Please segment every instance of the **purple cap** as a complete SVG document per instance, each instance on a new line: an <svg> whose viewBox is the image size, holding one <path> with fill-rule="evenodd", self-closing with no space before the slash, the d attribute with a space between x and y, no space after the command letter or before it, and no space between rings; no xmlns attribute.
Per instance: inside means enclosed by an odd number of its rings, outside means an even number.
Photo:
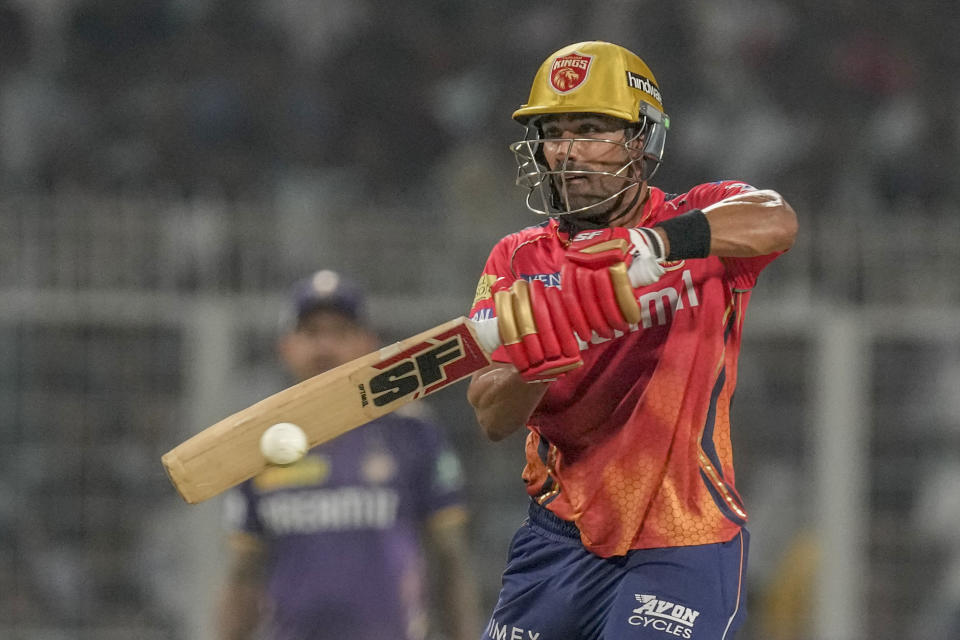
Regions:
<svg viewBox="0 0 960 640"><path fill-rule="evenodd" d="M322 309L328 309L340 312L355 322L362 325L366 324L366 314L364 293L357 284L330 270L320 270L296 282L293 288L293 310L295 323L299 322L311 312Z"/></svg>

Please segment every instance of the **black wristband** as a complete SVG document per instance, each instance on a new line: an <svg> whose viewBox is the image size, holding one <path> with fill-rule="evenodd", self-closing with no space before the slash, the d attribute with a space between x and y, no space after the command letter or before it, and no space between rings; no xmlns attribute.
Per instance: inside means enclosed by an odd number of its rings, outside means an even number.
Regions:
<svg viewBox="0 0 960 640"><path fill-rule="evenodd" d="M691 258L704 258L709 255L711 238L711 233L709 223L704 213L698 209L694 209L685 213L657 224L666 234L669 244L668 260L681 260Z"/></svg>

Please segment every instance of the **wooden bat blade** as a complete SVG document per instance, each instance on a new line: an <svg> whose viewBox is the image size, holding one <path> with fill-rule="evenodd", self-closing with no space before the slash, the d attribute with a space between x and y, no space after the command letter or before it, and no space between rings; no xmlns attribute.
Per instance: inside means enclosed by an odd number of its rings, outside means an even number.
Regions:
<svg viewBox="0 0 960 640"><path fill-rule="evenodd" d="M305 430L311 448L394 410L415 399L424 397L464 378L490 364L491 343L481 343L471 320L461 317L388 346L283 390L206 428L162 456L162 462L171 481L186 502L193 504L209 499L255 475L268 466L259 449L259 440L265 429L279 422L292 422Z"/></svg>

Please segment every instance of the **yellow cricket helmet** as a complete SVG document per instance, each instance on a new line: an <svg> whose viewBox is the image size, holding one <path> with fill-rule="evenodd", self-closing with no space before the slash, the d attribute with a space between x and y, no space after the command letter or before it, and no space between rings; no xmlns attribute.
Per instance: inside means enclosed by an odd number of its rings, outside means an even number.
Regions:
<svg viewBox="0 0 960 640"><path fill-rule="evenodd" d="M651 70L641 58L619 45L600 41L589 41L569 45L555 52L542 63L534 79L528 101L513 113L513 118L524 125L534 116L564 113L598 113L636 123L644 116L668 128L668 120L664 112L660 90Z"/></svg>
<svg viewBox="0 0 960 640"><path fill-rule="evenodd" d="M510 145L518 165L517 184L528 189L525 205L534 212L547 215L590 214L612 207L623 209L621 196L633 190L636 198L642 194L641 185L652 177L661 163L669 120L663 109L661 92L652 72L641 58L619 45L600 41L587 41L569 45L551 54L541 65L534 78L528 101L513 113L513 118L527 128L526 138ZM545 116L577 113L602 115L624 121L624 129L632 132L623 140L599 140L623 148L625 152L624 164L614 171L595 171L568 167L566 161L555 167L548 167L542 152L542 143L550 141L542 135L541 118ZM621 186L599 201L585 206L573 206L567 196L567 186L569 178L587 175L603 175L620 181ZM577 139L568 139L568 152Z"/></svg>

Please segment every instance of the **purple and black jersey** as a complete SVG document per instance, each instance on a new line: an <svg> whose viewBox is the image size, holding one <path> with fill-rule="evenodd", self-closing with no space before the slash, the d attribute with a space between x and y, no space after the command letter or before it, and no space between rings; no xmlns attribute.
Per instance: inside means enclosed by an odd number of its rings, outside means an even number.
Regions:
<svg viewBox="0 0 960 640"><path fill-rule="evenodd" d="M254 535L264 541L269 549L268 592L272 605L268 637L274 640L422 638L426 631L424 562L418 537L425 520L442 510L462 507L462 477L459 461L433 423L394 412L311 450L305 458L291 466L270 468L232 492L228 509L228 522L236 531Z"/></svg>

